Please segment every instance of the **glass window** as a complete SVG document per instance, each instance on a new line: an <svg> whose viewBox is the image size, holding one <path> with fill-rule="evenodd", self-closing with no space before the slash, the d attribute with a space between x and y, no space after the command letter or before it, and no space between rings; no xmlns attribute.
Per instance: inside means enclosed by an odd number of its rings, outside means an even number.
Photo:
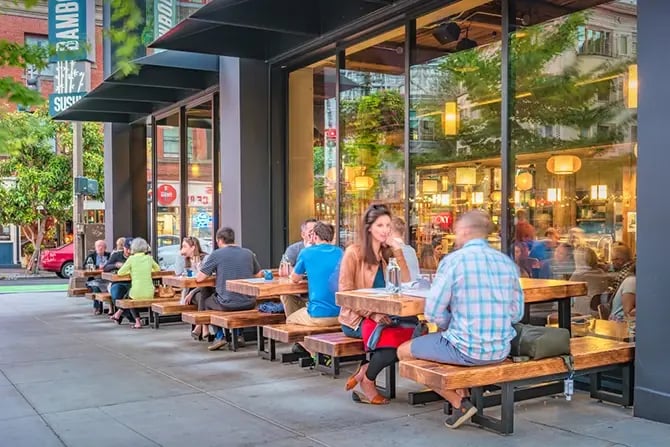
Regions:
<svg viewBox="0 0 670 447"><path fill-rule="evenodd" d="M289 74L289 152L288 177L289 241L293 242L300 239L300 225L305 219L314 217L332 224L336 223L335 215L337 195L336 183L337 179L336 147L337 131L335 87L337 72L334 66L334 59L327 59Z"/></svg>
<svg viewBox="0 0 670 447"><path fill-rule="evenodd" d="M490 11L495 11L495 2L489 2L469 10L462 10L463 6L456 3L417 19L416 48L410 73L410 168L410 242L416 249L422 269L428 271L435 270L442 255L454 249L454 222L462 212L474 209L482 209L491 213L494 224L498 225L501 212L500 109L501 102L500 47L500 35L493 32L493 22L501 20ZM500 248L500 239L496 230L489 239L493 247ZM533 129L534 133L554 133L552 126L544 126Z"/></svg>
<svg viewBox="0 0 670 447"><path fill-rule="evenodd" d="M44 48L48 47L48 36L26 35L25 38L25 45L36 45ZM53 77L55 73L54 72L54 68L55 64L49 64L45 67L38 71L35 67L31 66L27 67L28 77L35 72L40 76Z"/></svg>
<svg viewBox="0 0 670 447"><path fill-rule="evenodd" d="M637 68L634 51L628 51L628 36L635 36L637 21L636 6L630 2L615 1L522 29L514 38L513 69L516 74L514 90L517 99L512 119L512 148L516 158L514 205L518 215L517 241L528 246L526 274L537 277L586 280L590 296L603 291L610 277L604 270L619 268L611 265L613 244L625 244L634 255L636 230L637 100ZM574 301L575 312L591 313L585 297ZM529 131L537 126L559 129L552 134ZM620 34L617 54L612 52L611 37ZM613 9L617 11L617 20L610 20Z"/></svg>
<svg viewBox="0 0 670 447"><path fill-rule="evenodd" d="M151 119L147 119L147 126L146 151L147 160L146 169L147 193L147 216L152 216L148 221L148 233L152 241L155 234L155 225L154 223L155 217L153 213L153 187L154 189L153 180L153 162L154 156L152 148L153 135L152 130Z"/></svg>
<svg viewBox="0 0 670 447"><path fill-rule="evenodd" d="M180 168L179 145L179 112L175 113L157 121L156 126L157 133L156 137L157 159L157 166L155 195L157 204L156 232L160 247L162 240L180 240L181 236L180 225L180 205L181 201L180 194ZM170 152L166 153L166 146Z"/></svg>
<svg viewBox="0 0 670 447"><path fill-rule="evenodd" d="M186 213L188 236L198 237L203 245L207 245L206 251L211 251L211 245L213 238L213 190L214 184L212 150L213 141L212 130L212 101L207 102L186 110L188 146Z"/></svg>
<svg viewBox="0 0 670 447"><path fill-rule="evenodd" d="M341 165L340 182L341 192L339 228L340 244L345 246L356 240L362 215L371 203L382 202L388 205L394 215L404 216L405 205L404 154L405 79L404 72L404 28L400 28L357 45L346 50L345 69L340 71L340 161Z"/></svg>

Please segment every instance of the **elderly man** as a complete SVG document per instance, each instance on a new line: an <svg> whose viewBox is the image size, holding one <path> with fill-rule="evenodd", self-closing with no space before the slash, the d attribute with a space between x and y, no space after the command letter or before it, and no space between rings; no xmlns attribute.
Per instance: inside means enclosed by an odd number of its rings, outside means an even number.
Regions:
<svg viewBox="0 0 670 447"><path fill-rule="evenodd" d="M91 266L96 269L98 268L102 269L107 262L111 254L106 250L107 246L105 240L97 240L95 243L95 251L89 254L86 258L83 264L83 267ZM87 286L93 293L97 293L101 292L104 285L101 280L99 280L93 277L89 277L87 281ZM103 307L103 303L95 300L93 300L94 314L99 315L102 313Z"/></svg>
<svg viewBox="0 0 670 447"><path fill-rule="evenodd" d="M283 256L288 259L293 267L295 266L299 254L304 248L309 246L312 244L313 232L314 227L318 221L313 218L311 218L304 221L301 225L301 240L288 246Z"/></svg>
<svg viewBox="0 0 670 447"><path fill-rule="evenodd" d="M411 282L420 279L420 272L419 263L415 249L411 246L404 243L404 238L406 231L406 222L401 218L396 216L392 218L391 225L391 236L399 245L402 251L410 273Z"/></svg>
<svg viewBox="0 0 670 447"><path fill-rule="evenodd" d="M489 247L486 238L492 226L488 214L480 211L471 211L462 215L455 225L456 243L461 249L451 254L441 262L425 304L425 315L428 321L435 323L441 331L416 338L401 345L398 349L399 360L422 359L443 363L467 366L484 365L503 361L509 354L511 341L516 334L512 324L521 320L524 310L524 300L517 268L513 260L501 252ZM467 397L467 389L444 391L442 396L452 404L454 411L444 424L450 428L457 428L472 417L477 410Z"/></svg>

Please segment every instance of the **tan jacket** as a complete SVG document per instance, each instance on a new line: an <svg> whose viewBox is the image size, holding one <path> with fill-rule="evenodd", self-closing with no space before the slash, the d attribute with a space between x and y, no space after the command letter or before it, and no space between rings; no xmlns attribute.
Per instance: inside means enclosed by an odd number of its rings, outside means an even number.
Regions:
<svg viewBox="0 0 670 447"><path fill-rule="evenodd" d="M367 264L364 259L363 248L358 244L352 244L346 249L341 262L339 278L339 285L338 289L340 292L365 288L371 288L379 266ZM340 323L353 329L357 329L364 317L370 317L373 313L367 311L341 307L338 319ZM392 256L396 258L401 270L401 279L404 283L410 280L410 274L401 249L394 249ZM382 263L384 270L386 267L386 262L382 259Z"/></svg>

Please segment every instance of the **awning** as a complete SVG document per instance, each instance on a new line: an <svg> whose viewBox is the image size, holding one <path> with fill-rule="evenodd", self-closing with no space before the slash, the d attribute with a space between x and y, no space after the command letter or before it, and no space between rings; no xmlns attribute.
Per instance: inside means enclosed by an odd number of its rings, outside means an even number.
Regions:
<svg viewBox="0 0 670 447"><path fill-rule="evenodd" d="M123 77L117 72L105 79L101 84L69 108L53 118L59 120L131 123L169 105L189 97L218 83L218 56L207 55L176 51L164 51L134 60L139 67L138 73Z"/></svg>
<svg viewBox="0 0 670 447"><path fill-rule="evenodd" d="M311 41L317 40L326 34L375 11L395 3L390 0L214 0L199 9L151 44L150 47L264 60L270 60Z"/></svg>

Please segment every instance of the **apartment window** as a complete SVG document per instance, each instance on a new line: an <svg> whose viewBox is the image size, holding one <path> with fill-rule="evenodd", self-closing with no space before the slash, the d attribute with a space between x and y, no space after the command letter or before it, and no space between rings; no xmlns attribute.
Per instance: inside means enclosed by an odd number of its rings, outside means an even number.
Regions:
<svg viewBox="0 0 670 447"><path fill-rule="evenodd" d="M612 37L610 32L599 30L590 29L585 27L581 27L578 32L578 54L591 55L612 56Z"/></svg>
<svg viewBox="0 0 670 447"><path fill-rule="evenodd" d="M179 127L166 127L163 131L163 156L166 158L178 158L180 155L179 132Z"/></svg>
<svg viewBox="0 0 670 447"><path fill-rule="evenodd" d="M48 38L45 36L25 35L25 45L36 45L44 48L48 47ZM32 74L36 72L40 76L54 77L54 64L50 64L42 69L38 71L35 67L31 66L27 67L27 72Z"/></svg>
<svg viewBox="0 0 670 447"><path fill-rule="evenodd" d="M624 35L619 36L618 50L618 54L624 56L629 54L629 36L625 35Z"/></svg>

